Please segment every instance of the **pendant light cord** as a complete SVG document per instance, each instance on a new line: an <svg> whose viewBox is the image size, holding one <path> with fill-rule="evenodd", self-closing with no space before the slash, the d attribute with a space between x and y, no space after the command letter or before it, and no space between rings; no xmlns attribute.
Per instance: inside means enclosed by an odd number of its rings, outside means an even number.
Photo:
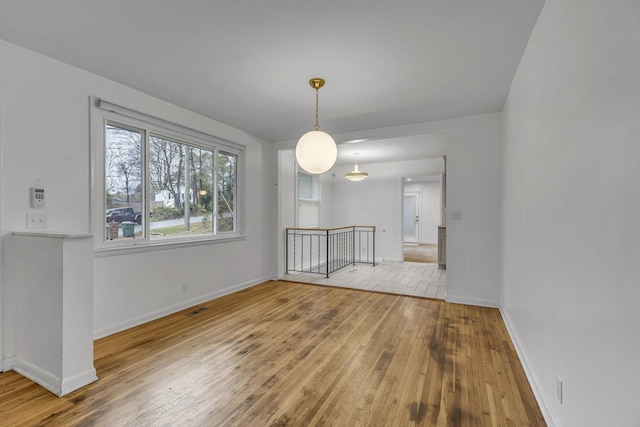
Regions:
<svg viewBox="0 0 640 427"><path fill-rule="evenodd" d="M318 114L319 104L318 100L319 98L319 90L320 89L316 88L316 117L315 115L316 120L314 129L317 131L320 129L319 124Z"/></svg>

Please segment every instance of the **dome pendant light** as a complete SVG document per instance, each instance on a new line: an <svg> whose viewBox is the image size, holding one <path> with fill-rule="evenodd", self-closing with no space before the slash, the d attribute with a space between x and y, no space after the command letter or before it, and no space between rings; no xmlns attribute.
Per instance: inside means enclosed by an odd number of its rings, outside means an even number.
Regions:
<svg viewBox="0 0 640 427"><path fill-rule="evenodd" d="M368 173L363 171L360 171L357 162L357 157L360 153L354 153L355 159L354 171L345 174L345 178L351 181L361 181L367 178L368 177Z"/></svg>
<svg viewBox="0 0 640 427"><path fill-rule="evenodd" d="M320 174L326 172L334 165L337 158L337 147L335 142L330 135L320 130L318 122L318 90L325 85L325 80L321 78L313 78L308 82L316 92L316 121L314 130L306 133L299 139L296 146L295 153L297 161L301 168L307 172L313 174Z"/></svg>

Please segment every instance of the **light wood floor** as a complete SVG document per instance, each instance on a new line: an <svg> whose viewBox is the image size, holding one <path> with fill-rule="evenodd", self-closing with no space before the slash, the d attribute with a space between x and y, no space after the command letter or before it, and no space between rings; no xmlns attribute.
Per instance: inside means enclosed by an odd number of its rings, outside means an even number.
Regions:
<svg viewBox="0 0 640 427"><path fill-rule="evenodd" d="M406 244L406 242L403 246L403 255L404 261L411 262L433 263L437 263L438 255L438 245L436 244L425 243L419 244Z"/></svg>
<svg viewBox="0 0 640 427"><path fill-rule="evenodd" d="M545 425L497 309L457 305L435 300L281 281L269 282L201 305L207 309L190 317L187 310L97 341L95 345L95 364L100 380L60 399L13 372L0 373L0 424L4 426L40 425L125 426L480 426L541 426Z"/></svg>

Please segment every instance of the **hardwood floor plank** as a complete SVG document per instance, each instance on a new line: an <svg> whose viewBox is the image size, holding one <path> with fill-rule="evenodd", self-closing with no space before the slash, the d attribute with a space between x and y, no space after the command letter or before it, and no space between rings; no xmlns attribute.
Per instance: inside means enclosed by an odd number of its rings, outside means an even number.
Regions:
<svg viewBox="0 0 640 427"><path fill-rule="evenodd" d="M545 425L498 310L450 304L443 301L297 283L271 281L96 341L94 352L99 381L61 398L13 372L0 373L0 426L184 426L541 426ZM205 307L197 315L187 316L192 310Z"/></svg>

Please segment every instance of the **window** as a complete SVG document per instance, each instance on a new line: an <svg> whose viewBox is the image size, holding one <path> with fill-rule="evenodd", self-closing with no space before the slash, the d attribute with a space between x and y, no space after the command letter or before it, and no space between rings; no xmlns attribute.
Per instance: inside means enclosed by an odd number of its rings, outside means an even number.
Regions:
<svg viewBox="0 0 640 427"><path fill-rule="evenodd" d="M297 226L304 228L319 227L320 194L319 193L318 175L312 175L299 170L297 177Z"/></svg>
<svg viewBox="0 0 640 427"><path fill-rule="evenodd" d="M316 175L312 175L302 172L298 172L298 198L304 200L318 201L318 196L317 186L318 176Z"/></svg>
<svg viewBox="0 0 640 427"><path fill-rule="evenodd" d="M236 170L237 156L231 153L221 152L218 155L218 177L217 184L218 198L217 221L219 232L227 232L236 230L235 198L236 178Z"/></svg>
<svg viewBox="0 0 640 427"><path fill-rule="evenodd" d="M94 187L101 200L95 200L96 234L102 237L98 246L113 247L240 236L238 203L239 165L243 151L241 147L189 129L97 100L92 110Z"/></svg>

